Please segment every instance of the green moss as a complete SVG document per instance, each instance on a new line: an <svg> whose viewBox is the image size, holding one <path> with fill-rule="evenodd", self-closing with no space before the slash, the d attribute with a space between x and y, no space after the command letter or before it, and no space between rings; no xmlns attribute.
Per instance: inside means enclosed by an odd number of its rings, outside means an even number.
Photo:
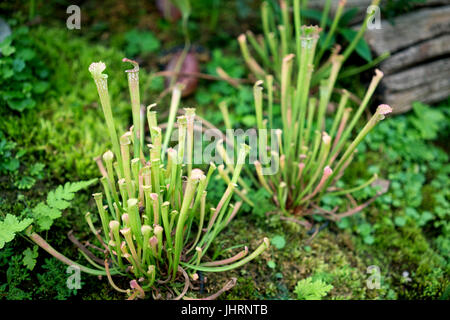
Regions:
<svg viewBox="0 0 450 320"><path fill-rule="evenodd" d="M121 60L124 56L120 51L90 44L83 39L72 35L70 30L40 27L31 31L35 43L44 58L46 64L52 71L50 77L51 89L46 101L37 105L36 109L26 113L21 117L11 114L2 115L4 119L0 125L0 129L8 133L14 140L18 142L20 147L34 153L34 157L47 163L50 174L61 182L69 180L79 180L97 177L98 171L93 158L100 155L110 147L103 116L95 86L88 71L88 67L91 62L100 60L106 62L108 66L107 72L115 81L111 81L110 88L111 99L118 132L122 132L131 122L129 118L129 101L126 77L124 71L128 66L123 64ZM147 81L145 70L141 76L143 84Z"/></svg>
<svg viewBox="0 0 450 320"><path fill-rule="evenodd" d="M325 280L334 287L327 298L334 299L372 299L378 297L380 293L367 289L366 282L367 276L366 271L367 267L356 251L350 235L346 233L336 235L332 230L326 229L320 232L315 238L308 242L309 237L303 229L299 230L290 223L274 224L269 232L254 224L248 215L233 222L228 230L221 238L221 247L225 247L230 238L239 243L255 243L265 235L270 238L283 231L286 239L286 246L280 250L273 247L243 269L239 269L224 275L208 274L208 293L212 293L218 290L227 279L234 276L238 279L236 286L230 291L223 295L221 299L295 299L293 291L298 281L311 276L317 279ZM268 266L268 261L273 261L275 265L274 270Z"/></svg>
<svg viewBox="0 0 450 320"><path fill-rule="evenodd" d="M444 259L433 250L421 232L420 228L411 224L401 228L397 228L381 223L376 232L376 244L370 251L372 255L377 255L380 261L380 267L389 268L389 276L399 295L399 298L410 299L439 298L442 294L448 284L448 279L446 276L445 263ZM409 273L410 281L406 282L402 275L405 271Z"/></svg>

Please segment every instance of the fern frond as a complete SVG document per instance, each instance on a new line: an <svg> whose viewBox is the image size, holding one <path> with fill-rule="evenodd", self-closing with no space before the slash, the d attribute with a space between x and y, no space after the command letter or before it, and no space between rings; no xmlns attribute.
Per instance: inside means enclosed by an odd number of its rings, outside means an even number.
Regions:
<svg viewBox="0 0 450 320"><path fill-rule="evenodd" d="M4 248L5 243L12 241L14 238L16 233L22 231L34 221L30 218L27 218L21 221L19 221L17 217L11 214L7 214L4 220L0 222L0 249Z"/></svg>
<svg viewBox="0 0 450 320"><path fill-rule="evenodd" d="M333 289L333 286L326 283L320 279L314 280L310 277L309 278L303 279L298 282L293 292L296 293L299 300L321 300L321 298L327 295L329 291Z"/></svg>
<svg viewBox="0 0 450 320"><path fill-rule="evenodd" d="M46 201L38 204L32 211L36 224L39 226L40 230L49 230L55 219L61 217L63 210L67 209L70 205L70 201L73 200L76 192L89 186L98 180L93 178L92 180L75 182L67 182L64 186L60 185L55 189L49 192Z"/></svg>

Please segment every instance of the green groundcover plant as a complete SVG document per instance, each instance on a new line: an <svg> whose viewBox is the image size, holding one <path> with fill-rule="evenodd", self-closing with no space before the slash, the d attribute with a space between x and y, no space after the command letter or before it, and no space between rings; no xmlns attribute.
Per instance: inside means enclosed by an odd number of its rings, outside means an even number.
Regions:
<svg viewBox="0 0 450 320"><path fill-rule="evenodd" d="M46 200L39 203L32 209L28 213L28 210L24 210L19 217L9 213L5 217L0 223L0 249L3 249L4 245L15 238L16 233L24 231L29 225L34 224L39 231L45 231L49 230L55 220L62 216L62 211L68 208L71 202L75 197L75 193L87 187L97 181L97 179L93 179L89 181L68 182L64 185L60 185L55 189L49 192Z"/></svg>
<svg viewBox="0 0 450 320"><path fill-rule="evenodd" d="M310 278L303 279L298 282L293 292L297 295L297 300L321 300L322 297L326 296L329 291L333 289L333 286L326 283L320 279L313 280L311 276Z"/></svg>
<svg viewBox="0 0 450 320"><path fill-rule="evenodd" d="M50 86L48 79L49 72L42 60L29 34L29 28L25 26L20 26L14 30L12 34L6 37L0 44L0 108L9 108L18 112L34 108L38 100L43 97L48 90ZM16 21L12 20L12 25L15 25Z"/></svg>
<svg viewBox="0 0 450 320"><path fill-rule="evenodd" d="M152 105L148 106L146 114L152 143L144 147L144 126L145 114L141 113L139 90L139 68L136 62L124 59L134 65L133 69L126 71L130 90L133 120L133 126L119 138L115 128L108 90L107 75L102 73L106 66L103 62L93 63L89 68L97 87L113 148L96 160L102 175L103 192L93 194L96 203L101 227L98 231L90 212L84 216L105 257L101 259L79 243L80 252L92 266L86 267L71 260L58 252L30 227L26 231L30 239L59 260L92 275L105 275L114 289L127 295L129 299L144 298L149 291L154 299L169 298L184 299L192 281L199 281L199 272L223 272L239 267L260 255L270 245L267 238L250 254L247 247L231 257L221 260L212 261L206 254L217 236L230 222L237 213L239 206L230 203L241 170L249 150L248 146L242 143L234 174L217 206L212 208L207 203L207 189L209 181L216 167L212 162L206 174L191 165L185 166L182 159L192 157L195 110L186 108L186 114L177 118L178 136L178 150L167 148L167 162L163 161L162 131L157 122L157 116ZM131 278L128 288L122 288L114 282L113 275ZM232 278L219 292L207 298L213 298L234 286L236 279Z"/></svg>

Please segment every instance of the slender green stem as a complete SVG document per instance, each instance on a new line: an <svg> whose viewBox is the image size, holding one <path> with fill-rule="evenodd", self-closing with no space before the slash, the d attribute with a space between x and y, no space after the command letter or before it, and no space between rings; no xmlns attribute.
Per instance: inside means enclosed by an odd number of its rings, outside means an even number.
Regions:
<svg viewBox="0 0 450 320"><path fill-rule="evenodd" d="M268 238L264 238L263 242L253 253L246 257L236 262L229 265L223 266L213 267L203 266L199 265L199 266L194 265L185 263L182 262L181 265L185 266L191 269L204 272L222 272L231 270L239 267L254 259L258 256L270 246L270 243Z"/></svg>
<svg viewBox="0 0 450 320"><path fill-rule="evenodd" d="M169 117L167 127L164 138L164 142L163 144L161 157L163 161L164 160L164 156L168 146L171 136L175 119L179 105L181 97L182 90L180 86L179 85L175 85L172 92L172 97L170 106Z"/></svg>
<svg viewBox="0 0 450 320"><path fill-rule="evenodd" d="M89 68L89 69L96 84L107 126L112 144L114 152L118 159L118 164L121 174L123 171L123 164L121 156L118 137L116 131L110 103L110 99L108 90L107 75L102 73L106 67L102 61L97 63L92 63Z"/></svg>

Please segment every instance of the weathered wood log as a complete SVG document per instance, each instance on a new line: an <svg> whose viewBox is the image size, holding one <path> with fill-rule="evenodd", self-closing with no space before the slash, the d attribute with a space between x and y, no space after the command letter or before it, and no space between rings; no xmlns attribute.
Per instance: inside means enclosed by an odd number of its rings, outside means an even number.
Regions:
<svg viewBox="0 0 450 320"><path fill-rule="evenodd" d="M382 20L380 29L366 30L365 38L373 50L379 55L387 51L391 52L391 54L423 41L431 39L446 33L450 33L450 6L431 8L424 9L400 16L394 19L394 23Z"/></svg>
<svg viewBox="0 0 450 320"><path fill-rule="evenodd" d="M381 17L381 29L366 30L365 38L377 57L386 52L390 52L390 58L381 63L380 69L384 72L385 76L381 83L382 101L391 105L396 113L408 112L413 101L421 101L427 103L433 103L444 99L450 95L450 0L429 0L423 3L414 3L415 11L397 17L390 21ZM352 23L356 21L362 21L372 0L347 0L346 9L357 8L358 12ZM310 0L308 7L313 9L322 10L326 0ZM333 0L330 11L333 16L340 0ZM386 0L381 0L382 7ZM360 25L354 28L359 29Z"/></svg>
<svg viewBox="0 0 450 320"><path fill-rule="evenodd" d="M382 81L382 85L384 89L383 97L383 101L393 107L394 113L402 113L410 110L412 101L421 101L425 103L432 103L443 100L450 95L450 58L443 59L421 65L401 72L386 76Z"/></svg>
<svg viewBox="0 0 450 320"><path fill-rule="evenodd" d="M382 21L380 29L367 30L365 38L377 56L387 51L391 53L391 57L380 64L380 69L386 74L381 83L383 102L390 104L393 108L395 113L400 113L408 111L413 101L421 101L427 103L433 103L444 99L450 95L450 6L441 6L443 7L426 8L395 18L393 22Z"/></svg>
<svg viewBox="0 0 450 320"><path fill-rule="evenodd" d="M381 63L381 68L386 75L406 69L424 61L430 60L436 57L444 56L450 53L450 35L447 34L433 39L428 40L394 54L388 59Z"/></svg>

